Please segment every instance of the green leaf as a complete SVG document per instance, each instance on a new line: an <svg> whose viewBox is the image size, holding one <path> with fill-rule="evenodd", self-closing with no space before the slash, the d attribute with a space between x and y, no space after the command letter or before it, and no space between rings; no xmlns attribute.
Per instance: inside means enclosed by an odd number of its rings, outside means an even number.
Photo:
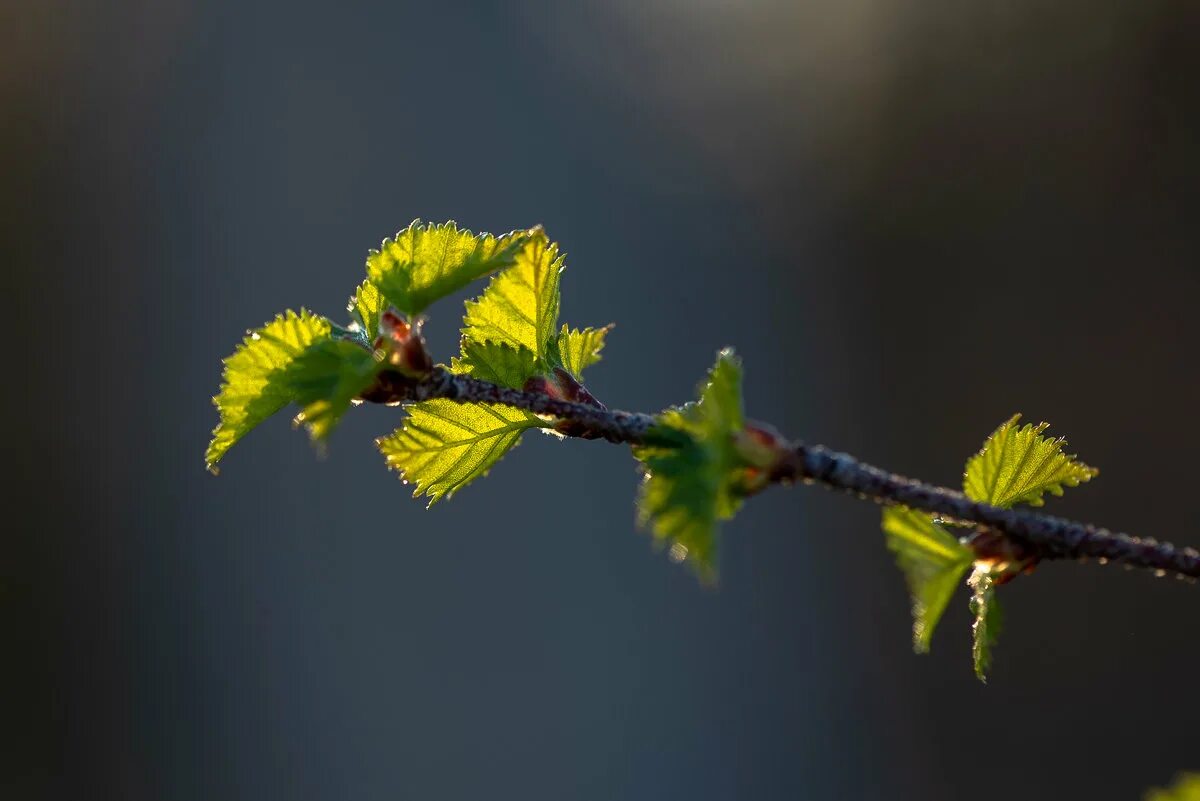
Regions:
<svg viewBox="0 0 1200 801"><path fill-rule="evenodd" d="M260 423L293 402L303 407L296 421L305 423L313 439L318 441L327 437L356 397L373 382L382 365L373 354L354 341L332 338L332 327L326 319L303 310L298 314L289 310L258 330L252 331L232 355L226 359L222 387L214 402L221 418L206 452L206 467L215 474L219 462L233 445Z"/></svg>
<svg viewBox="0 0 1200 801"><path fill-rule="evenodd" d="M219 393L213 400L221 417L205 454L206 468L215 473L219 462L232 446L256 426L294 400L296 396L295 381L304 367L296 367L300 359L316 342L329 342L330 326L329 321L303 310L298 314L289 310L261 328L250 332L232 355L224 360L223 382Z"/></svg>
<svg viewBox="0 0 1200 801"><path fill-rule="evenodd" d="M467 302L462 335L467 340L505 344L518 349L524 347L534 354L544 373L552 366L548 357L557 322L560 306L560 277L565 257L559 255L558 246L549 242L543 232L537 231L525 240L516 255L514 266L495 277L478 300Z"/></svg>
<svg viewBox="0 0 1200 801"><path fill-rule="evenodd" d="M430 506L486 473L510 449L516 445L522 433L528 429L551 427L551 423L523 410L491 404L460 404L444 399L436 399L407 406L407 417L402 428L376 442L389 467L400 472L404 480L415 484L414 498L425 493L430 499Z"/></svg>
<svg viewBox="0 0 1200 801"><path fill-rule="evenodd" d="M656 444L636 447L633 454L642 462L645 477L638 498L639 518L642 524L650 526L655 538L672 542L671 553L675 559L689 559L703 577L715 576L718 521L731 518L742 501L735 489L736 473L743 465L733 445L733 436L744 427L740 386L742 366L731 349L720 352L707 382L700 388L700 402L668 410L659 416L656 428L652 433Z"/></svg>
<svg viewBox="0 0 1200 801"><path fill-rule="evenodd" d="M973 636L973 659L975 672L980 681L986 683L986 673L990 668L992 660L992 651L1001 628L1002 620L1001 613L995 597L995 585L994 578L987 565L980 565L975 568L967 582L973 592L970 604L970 609L975 618L972 628Z"/></svg>
<svg viewBox="0 0 1200 801"><path fill-rule="evenodd" d="M892 506L884 509L882 526L886 536L887 546L896 556L897 562L905 576L912 600L914 649L919 653L928 653L934 629L963 577L973 562L973 552L925 514L906 507Z"/></svg>
<svg viewBox="0 0 1200 801"><path fill-rule="evenodd" d="M1200 773L1182 773L1176 777L1172 786L1167 789L1153 789L1144 796L1144 801L1200 801Z"/></svg>
<svg viewBox="0 0 1200 801"><path fill-rule="evenodd" d="M462 342L462 356L452 358L451 368L452 372L470 375L476 378L520 390L529 378L538 374L535 355L525 347L515 348L508 345L491 342L483 343L470 340L464 338Z"/></svg>
<svg viewBox="0 0 1200 801"><path fill-rule="evenodd" d="M555 343L555 356L558 363L578 380L582 381L583 370L601 360L600 352L604 346L607 333L611 330L611 325L601 328L571 329L564 323Z"/></svg>
<svg viewBox="0 0 1200 801"><path fill-rule="evenodd" d="M368 280L360 285L351 299L347 309L351 314L357 331L362 334L362 340L370 346L380 334L380 317L387 306L387 302L376 286Z"/></svg>
<svg viewBox="0 0 1200 801"><path fill-rule="evenodd" d="M1098 475L1098 470L1075 460L1075 456L1062 454L1065 439L1042 437L1049 424L1017 426L1021 415L1015 415L996 430L985 442L982 449L968 461L964 477L964 493L973 500L1006 508L1018 503L1040 506L1044 503L1042 496L1046 491L1061 496L1064 486L1073 487Z"/></svg>
<svg viewBox="0 0 1200 801"><path fill-rule="evenodd" d="M325 440L357 397L373 383L385 363L355 341L331 340L317 341L298 357L291 381L295 401L304 407L294 420L305 425L314 441Z"/></svg>
<svg viewBox="0 0 1200 801"><path fill-rule="evenodd" d="M417 219L392 239L385 240L378 251L372 251L367 258L367 276L387 301L409 316L417 315L436 300L461 288L472 281L512 265L517 251L531 232L517 231L498 237L485 233L477 235L466 229L459 229L453 221L442 224L423 224Z"/></svg>

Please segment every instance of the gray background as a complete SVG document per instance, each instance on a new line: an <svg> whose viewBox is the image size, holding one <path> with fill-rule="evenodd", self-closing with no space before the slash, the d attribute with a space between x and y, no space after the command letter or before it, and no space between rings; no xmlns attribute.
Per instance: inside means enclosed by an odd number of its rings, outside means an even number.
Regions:
<svg viewBox="0 0 1200 801"><path fill-rule="evenodd" d="M613 406L650 411L688 398L720 345L735 344L745 359L748 412L787 431L916 476L952 484L985 435L1014 410L1052 423L1103 476L1052 505L1054 511L1195 545L1197 368L1198 5L1187 2L651 2L467 4L9 0L0 12L0 101L9 358L5 554L0 560L4 725L0 787L5 798L236 799L1060 799L1134 799L1181 768L1200 768L1198 587L1109 568L1051 564L1003 589L1008 621L988 687L971 677L966 597L956 600L927 658L910 653L906 591L882 544L876 508L816 489L772 490L726 527L720 588L707 591L633 529L634 465L620 448L531 437L485 480L429 513L384 468L370 441L396 424L396 410L367 407L350 416L322 461L281 417L233 450L219 479L201 470L220 362L241 333L289 305L339 315L369 247L417 216L496 231L542 222L569 253L562 308L573 325L618 323L589 387ZM452 355L461 305L458 297L433 307L430 339L439 359Z"/></svg>

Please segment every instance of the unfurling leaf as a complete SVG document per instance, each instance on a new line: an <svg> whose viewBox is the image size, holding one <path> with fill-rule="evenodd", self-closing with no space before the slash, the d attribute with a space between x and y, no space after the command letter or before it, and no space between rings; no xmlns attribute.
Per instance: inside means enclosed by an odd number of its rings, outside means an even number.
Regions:
<svg viewBox="0 0 1200 801"><path fill-rule="evenodd" d="M601 328L571 329L564 324L554 344L558 363L577 379L582 380L583 370L601 360L601 351L604 346L607 333L611 330L611 325Z"/></svg>
<svg viewBox="0 0 1200 801"><path fill-rule="evenodd" d="M1167 789L1153 789L1144 795L1144 801L1200 801L1200 773L1183 773L1176 777L1171 787Z"/></svg>
<svg viewBox="0 0 1200 801"><path fill-rule="evenodd" d="M522 388L527 380L538 373L536 366L536 358L531 351L524 347L514 348L509 345L491 342L483 343L463 338L462 343L462 356L452 359L451 370L456 373L466 374L478 379L489 381L516 389Z"/></svg>
<svg viewBox="0 0 1200 801"><path fill-rule="evenodd" d="M542 372L550 370L549 350L555 333L560 306L560 277L565 257L559 255L558 246L550 242L539 229L527 237L515 255L515 265L494 277L478 300L467 302L463 333L464 340L500 343L516 348L524 348L533 353Z"/></svg>
<svg viewBox="0 0 1200 801"><path fill-rule="evenodd" d="M430 506L486 473L510 449L516 445L522 433L530 428L545 428L553 425L526 411L493 404L459 404L443 398L414 404L406 409L407 417L403 426L392 434L377 440L377 445L386 458L388 466L400 472L405 480L415 484L414 497L424 494L430 498Z"/></svg>
<svg viewBox="0 0 1200 801"><path fill-rule="evenodd" d="M998 428L985 442L982 449L968 461L964 477L964 493L973 500L1006 508L1021 502L1041 507L1045 491L1061 496L1064 486L1071 487L1090 480L1099 471L1076 460L1074 456L1062 453L1065 439L1040 436L1048 427L1048 423L1017 425L1021 415L1015 415Z"/></svg>
<svg viewBox="0 0 1200 801"><path fill-rule="evenodd" d="M380 319L387 306L387 302L376 286L368 280L362 283L351 298L347 310L352 315L353 325L361 335L361 339L364 344L370 346L380 334Z"/></svg>
<svg viewBox="0 0 1200 801"><path fill-rule="evenodd" d="M485 233L477 235L466 229L459 229L453 221L442 224L423 224L417 219L393 238L384 241L378 251L372 251L367 258L367 273L370 281L388 302L407 315L414 317L436 300L457 290L475 280L512 265L517 251L531 234L525 231L517 231L498 237Z"/></svg>
<svg viewBox="0 0 1200 801"><path fill-rule="evenodd" d="M995 584L994 577L986 566L980 565L975 568L967 582L973 593L970 604L971 611L975 618L972 628L973 638L973 659L975 672L980 681L986 683L986 674L991 665L993 648L1001 628L1002 620L1001 613L995 595Z"/></svg>
<svg viewBox="0 0 1200 801"><path fill-rule="evenodd" d="M634 454L643 464L645 474L638 501L639 519L650 526L656 539L672 541L672 556L690 559L703 577L715 576L718 521L730 518L740 505L741 499L735 488L737 471L744 466L733 445L733 436L743 428L740 362L730 348L721 351L707 381L700 389L699 402L668 410L659 416L654 434L658 443L634 448Z"/></svg>
<svg viewBox="0 0 1200 801"><path fill-rule="evenodd" d="M205 454L206 467L213 472L228 450L256 426L294 400L299 359L316 343L329 341L331 327L327 320L303 310L298 314L289 310L261 328L249 333L233 354L224 360L223 382L219 393L213 400L218 410L220 420Z"/></svg>
<svg viewBox="0 0 1200 801"><path fill-rule="evenodd" d="M886 536L887 546L895 555L898 564L905 576L912 600L914 650L920 653L928 652L933 632L948 603L973 560L973 552L926 514L904 507L894 506L884 509L882 526Z"/></svg>

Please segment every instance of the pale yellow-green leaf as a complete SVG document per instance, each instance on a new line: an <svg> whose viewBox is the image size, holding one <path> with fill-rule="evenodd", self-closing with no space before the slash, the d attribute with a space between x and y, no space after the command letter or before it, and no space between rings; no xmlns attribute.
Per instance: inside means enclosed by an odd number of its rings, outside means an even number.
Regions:
<svg viewBox="0 0 1200 801"><path fill-rule="evenodd" d="M400 472L404 481L415 484L414 497L424 494L430 498L430 506L486 473L509 450L517 444L522 433L530 428L543 428L553 425L523 410L491 404L460 404L446 399L435 399L414 404L406 408L407 416L402 427L390 435L376 441L390 468Z"/></svg>
<svg viewBox="0 0 1200 801"><path fill-rule="evenodd" d="M660 442L635 448L634 454L643 464L644 478L638 497L639 520L650 527L655 539L671 542L672 557L690 560L702 577L715 577L718 521L732 517L742 500L734 490L735 473L742 465L733 444L733 437L744 425L741 395L741 365L731 349L720 353L706 383L701 387L699 402L668 410L659 416L655 436Z"/></svg>
<svg viewBox="0 0 1200 801"><path fill-rule="evenodd" d="M995 584L994 577L987 565L978 564L972 573L967 582L973 593L970 603L970 609L975 618L972 628L973 638L972 653L975 673L981 682L986 682L986 675L991 666L993 649L1001 628L1002 619L1000 609L995 596Z"/></svg>
<svg viewBox="0 0 1200 801"><path fill-rule="evenodd" d="M888 547L894 554L907 582L912 601L914 649L919 653L928 652L934 630L947 605L973 561L973 552L931 519L929 515L906 507L892 506L884 509L882 525Z"/></svg>
<svg viewBox="0 0 1200 801"><path fill-rule="evenodd" d="M1098 475L1098 470L1075 460L1075 456L1062 453L1065 439L1040 436L1048 427L1047 423L1019 426L1020 415L1015 415L998 428L985 442L981 451L968 461L964 477L964 493L973 500L1006 508L1021 502L1040 507L1043 503L1042 495L1047 492L1061 496L1064 487L1073 487Z"/></svg>
<svg viewBox="0 0 1200 801"><path fill-rule="evenodd" d="M330 325L328 321L302 309L299 315L289 310L261 328L249 333L232 355L224 360L223 382L219 393L213 400L221 417L206 452L205 459L207 468L215 473L218 463L232 446L256 426L294 400L296 395L294 383L297 362L316 343L330 340Z"/></svg>
<svg viewBox="0 0 1200 801"><path fill-rule="evenodd" d="M528 350L533 353L541 366L546 367L560 308L560 277L565 257L560 255L556 244L551 243L539 229L529 235L516 253L514 265L493 278L479 300L467 301L463 332L463 338L479 342L494 342Z"/></svg>
<svg viewBox="0 0 1200 801"><path fill-rule="evenodd" d="M573 375L576 379L582 380L584 369L601 360L601 351L604 346L607 333L611 330L611 325L600 328L571 329L564 323L557 339L557 351L561 366Z"/></svg>
<svg viewBox="0 0 1200 801"><path fill-rule="evenodd" d="M436 300L461 288L472 281L511 266L517 251L530 234L525 231L517 231L497 237L486 233L476 234L460 228L452 221L441 224L423 224L417 219L393 238L384 241L378 251L372 251L367 258L367 276L387 301L401 311L411 316L418 314Z"/></svg>
<svg viewBox="0 0 1200 801"><path fill-rule="evenodd" d="M347 310L351 313L355 326L367 343L373 343L380 333L379 322L381 315L387 306L387 302L376 286L368 280L362 283L351 298Z"/></svg>

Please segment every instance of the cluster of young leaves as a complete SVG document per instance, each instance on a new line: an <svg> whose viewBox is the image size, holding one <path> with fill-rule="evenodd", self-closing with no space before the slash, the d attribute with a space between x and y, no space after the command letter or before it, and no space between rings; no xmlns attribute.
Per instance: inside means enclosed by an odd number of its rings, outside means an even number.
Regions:
<svg viewBox="0 0 1200 801"><path fill-rule="evenodd" d="M919 653L928 652L934 629L964 575L971 571L966 583L972 591L970 604L973 620L973 658L976 675L984 682L992 660L992 650L1001 627L1001 613L995 597L996 585L1025 566L1018 562L979 558L974 550L929 514L898 506L884 509L882 525L888 547L894 554L907 582L912 600L914 649ZM1022 503L1041 507L1044 494L1062 495L1063 489L1092 479L1099 472L1064 453L1065 439L1044 437L1047 423L1019 425L1020 415L1013 416L988 437L980 451L967 461L962 490L969 499L1003 508Z"/></svg>
<svg viewBox="0 0 1200 801"><path fill-rule="evenodd" d="M557 326L561 302L560 282L566 259L540 229L531 230L514 254L514 263L494 277L479 299L467 301L459 355L452 360L450 370L519 390L533 379L556 381L555 368L567 371L577 382L582 380L584 370L599 360L608 328L579 330ZM433 504L481 476L518 443L523 432L534 428L552 431L554 423L529 412L493 404L430 400L409 406L403 427L376 441L390 467L400 472L404 480L415 484L414 497L425 493Z"/></svg>
<svg viewBox="0 0 1200 801"><path fill-rule="evenodd" d="M431 303L477 279L494 276L479 298L467 301L458 354L447 369L514 389L534 388L569 398L569 383L581 388L584 371L600 359L609 327L576 329L559 322L564 255L539 227L498 236L461 229L452 222L431 226L416 221L367 256L367 277L349 301L350 323L345 329L306 311L285 313L249 335L225 364L222 388L214 401L221 417L205 457L212 472L231 447L257 425L291 403L301 407L296 421L305 424L315 442L324 440L354 401L376 382L382 369L404 367L383 324L389 313L414 323ZM640 519L678 560L688 559L703 577L714 577L718 521L731 517L740 504L739 481L746 466L733 442L743 427L740 363L732 351L721 351L696 402L662 412L645 445L633 449L645 475L638 501ZM431 506L486 473L532 428L554 433L555 421L505 405L435 399L409 404L401 428L376 441L389 466L414 485L414 496L427 495Z"/></svg>
<svg viewBox="0 0 1200 801"><path fill-rule="evenodd" d="M388 350L375 347L381 315L390 306L411 317L420 314L434 299L465 286L470 281L514 265L520 248L539 231L518 231L499 237L459 229L453 222L425 225L419 219L370 254L367 263L368 280L352 296L349 307L353 320L345 330L306 310L285 312L261 328L249 332L237 350L224 361L223 383L214 401L220 417L205 455L206 467L214 472L229 449L260 423L292 403L301 407L297 422L305 424L315 442L324 441L353 402L388 363Z"/></svg>

